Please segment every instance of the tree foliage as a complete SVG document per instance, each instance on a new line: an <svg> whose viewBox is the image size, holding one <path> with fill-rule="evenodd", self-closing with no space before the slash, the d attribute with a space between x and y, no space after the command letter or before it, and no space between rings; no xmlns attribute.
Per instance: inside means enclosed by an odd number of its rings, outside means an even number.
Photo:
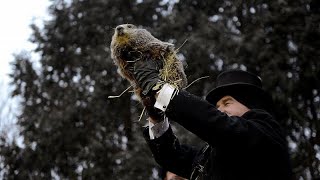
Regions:
<svg viewBox="0 0 320 180"><path fill-rule="evenodd" d="M217 74L226 69L239 68L251 71L261 76L265 87L272 95L277 110L276 116L287 131L295 177L305 179L320 177L319 159L320 147L320 98L319 94L320 84L320 54L319 3L315 0L290 1L286 0L272 1L204 1L196 0L174 1L130 1L126 0L104 1L74 0L68 3L62 0L56 0L49 8L52 18L43 28L31 25L33 32L31 39L37 46L36 52L40 54L41 69L36 70L28 56L18 55L13 65L12 81L16 88L12 96L22 96L22 114L17 118L24 144L23 148L14 143L7 143L5 137L1 139L0 154L3 168L2 173L5 178L36 179L43 178L78 179L158 179L154 172L156 165L140 133L145 121L137 122L142 106L128 93L118 99L106 99L110 95L119 94L130 85L118 75L111 59L109 46L114 27L119 24L128 23L139 25L149 30L159 39L174 43L179 50L179 55L186 65L186 73L190 83L195 79L206 76L211 77L196 82L186 90L200 96L205 96L214 85L214 80Z"/></svg>

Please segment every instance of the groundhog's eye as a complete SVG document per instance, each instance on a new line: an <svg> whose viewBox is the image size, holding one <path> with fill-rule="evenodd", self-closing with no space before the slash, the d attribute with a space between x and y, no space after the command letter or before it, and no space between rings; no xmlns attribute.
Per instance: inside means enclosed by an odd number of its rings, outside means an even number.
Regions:
<svg viewBox="0 0 320 180"><path fill-rule="evenodd" d="M126 27L131 28L132 28L132 25L129 25Z"/></svg>

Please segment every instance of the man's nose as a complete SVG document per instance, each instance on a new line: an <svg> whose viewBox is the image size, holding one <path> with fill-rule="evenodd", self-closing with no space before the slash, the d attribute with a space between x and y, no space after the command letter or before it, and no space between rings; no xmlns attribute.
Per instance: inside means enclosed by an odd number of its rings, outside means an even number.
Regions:
<svg viewBox="0 0 320 180"><path fill-rule="evenodd" d="M224 112L224 108L222 108L221 106L217 108L219 111Z"/></svg>

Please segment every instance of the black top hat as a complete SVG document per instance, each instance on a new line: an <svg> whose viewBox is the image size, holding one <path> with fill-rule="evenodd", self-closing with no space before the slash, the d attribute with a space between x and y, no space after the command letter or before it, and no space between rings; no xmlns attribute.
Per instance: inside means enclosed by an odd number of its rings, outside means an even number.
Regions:
<svg viewBox="0 0 320 180"><path fill-rule="evenodd" d="M251 102L249 103L244 103L244 105L248 106L248 104L265 104L262 106L267 106L265 110L270 107L272 103L271 96L262 89L262 85L261 78L249 72L240 70L229 70L222 73L218 75L216 82L216 87L207 94L206 100L214 105L224 96L229 95L233 97L239 101L237 97L241 98L244 102ZM263 101L256 103L251 103L254 101ZM247 107L250 108L263 108L261 107Z"/></svg>

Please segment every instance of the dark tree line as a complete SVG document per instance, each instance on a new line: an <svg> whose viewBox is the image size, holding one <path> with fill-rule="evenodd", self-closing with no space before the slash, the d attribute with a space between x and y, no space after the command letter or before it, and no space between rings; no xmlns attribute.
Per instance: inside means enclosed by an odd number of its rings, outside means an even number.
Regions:
<svg viewBox="0 0 320 180"><path fill-rule="evenodd" d="M0 144L0 171L4 179L95 179L159 179L156 172L158 167L154 161L142 137L141 131L146 121L137 122L143 107L128 93L117 99L108 99L107 96L119 94L130 85L119 76L111 59L109 46L114 29L118 24L131 23L146 28L159 39L174 43L179 50L179 55L186 65L186 72L189 82L204 76L211 77L196 82L187 90L203 98L213 86L217 74L226 69L239 68L251 71L261 76L266 89L272 94L277 110L276 115L287 132L295 178L310 179L320 177L320 78L320 26L320 17L319 2L315 0L307 0L291 1L287 0L267 1L204 1L198 0L170 1L144 0L140 1L118 0L111 1L97 0L75 0L71 1L55 0L49 8L53 19L45 22L44 29L31 24L33 32L31 41L38 46L35 51L40 54L41 70L36 70L32 65L30 57L24 54L17 55L13 64L12 83L15 87L12 96L21 96L22 113L17 120L24 146L20 147L15 142L9 143L3 135ZM186 141L190 141L191 134L187 134L177 124L177 133L181 133Z"/></svg>

